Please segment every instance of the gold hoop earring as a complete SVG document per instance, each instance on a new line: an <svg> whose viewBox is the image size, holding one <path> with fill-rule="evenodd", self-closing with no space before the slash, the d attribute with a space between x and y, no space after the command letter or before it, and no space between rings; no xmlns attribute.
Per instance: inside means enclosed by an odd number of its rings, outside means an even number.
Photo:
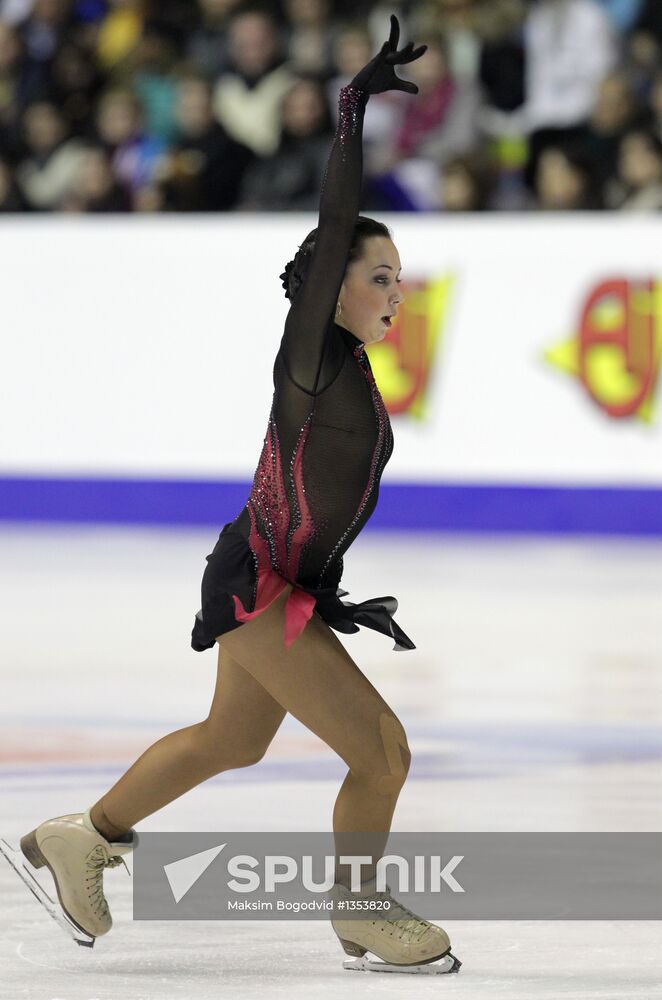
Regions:
<svg viewBox="0 0 662 1000"><path fill-rule="evenodd" d="M337 316L341 315L342 311L342 308L340 302L338 302L336 308L336 316Z"/></svg>

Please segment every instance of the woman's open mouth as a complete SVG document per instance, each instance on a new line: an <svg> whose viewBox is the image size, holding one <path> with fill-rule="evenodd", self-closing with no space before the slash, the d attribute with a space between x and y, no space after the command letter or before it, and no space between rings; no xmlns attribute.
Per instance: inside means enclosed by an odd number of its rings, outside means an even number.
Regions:
<svg viewBox="0 0 662 1000"><path fill-rule="evenodd" d="M390 328L392 325L391 318L388 316L382 316L382 321L387 328Z"/></svg>

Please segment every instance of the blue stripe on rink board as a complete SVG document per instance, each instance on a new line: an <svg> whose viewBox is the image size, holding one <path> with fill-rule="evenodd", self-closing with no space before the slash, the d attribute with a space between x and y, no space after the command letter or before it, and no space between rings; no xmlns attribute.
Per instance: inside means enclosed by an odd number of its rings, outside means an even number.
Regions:
<svg viewBox="0 0 662 1000"><path fill-rule="evenodd" d="M662 536L662 488L541 486L494 484L382 484L376 508L366 528L388 530L582 534ZM251 482L159 479L0 477L0 520L176 525L221 525L235 517L247 500Z"/></svg>

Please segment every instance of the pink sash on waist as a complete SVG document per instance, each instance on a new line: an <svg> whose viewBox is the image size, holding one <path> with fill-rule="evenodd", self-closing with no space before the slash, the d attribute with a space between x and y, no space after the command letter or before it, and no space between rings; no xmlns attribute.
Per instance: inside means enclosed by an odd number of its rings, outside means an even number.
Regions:
<svg viewBox="0 0 662 1000"><path fill-rule="evenodd" d="M271 568L258 570L257 576L258 580L255 608L252 612L247 612L239 598L233 594L235 609L235 617L237 621L246 622L258 617L282 592L288 582ZM312 615L316 602L315 598L298 586L294 585L286 603L285 612L284 641L285 647L289 648L302 631Z"/></svg>

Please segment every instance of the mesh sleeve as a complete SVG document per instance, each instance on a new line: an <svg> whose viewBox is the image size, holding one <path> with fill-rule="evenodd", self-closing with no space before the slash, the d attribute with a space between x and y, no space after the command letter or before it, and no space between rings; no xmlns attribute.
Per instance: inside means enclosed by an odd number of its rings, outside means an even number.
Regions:
<svg viewBox="0 0 662 1000"><path fill-rule="evenodd" d="M362 144L363 120L369 94L350 85L340 91L338 123L331 151L322 183L317 238L306 276L287 315L280 351L290 378L306 391L313 394L317 391L327 332L331 326L359 211L362 181Z"/></svg>

